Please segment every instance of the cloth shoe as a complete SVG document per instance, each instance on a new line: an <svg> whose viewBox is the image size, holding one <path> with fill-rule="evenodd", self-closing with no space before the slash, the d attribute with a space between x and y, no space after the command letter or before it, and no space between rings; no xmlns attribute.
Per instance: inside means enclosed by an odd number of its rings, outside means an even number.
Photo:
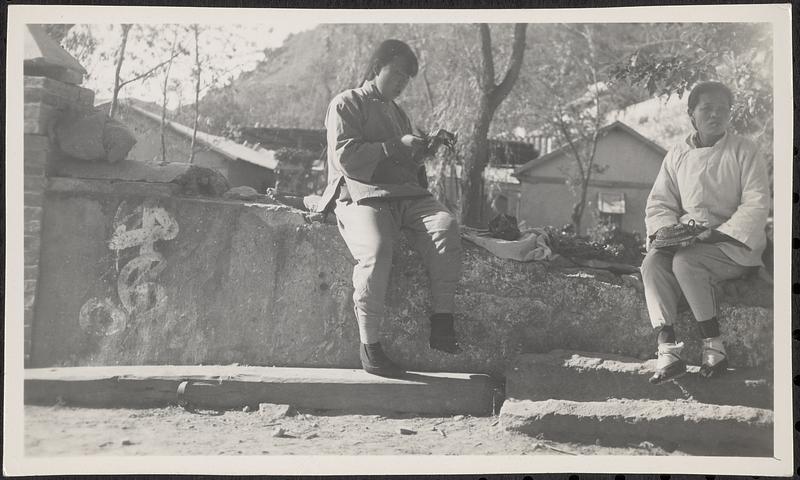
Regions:
<svg viewBox="0 0 800 480"><path fill-rule="evenodd" d="M360 358L363 370L371 374L384 377L397 378L405 375L405 370L400 367L391 360L384 352L380 343L367 344L361 343L360 350Z"/></svg>
<svg viewBox="0 0 800 480"><path fill-rule="evenodd" d="M454 325L454 319L453 314L445 313L438 313L430 317L431 326L429 344L431 348L448 353L456 354L463 352L456 340Z"/></svg>
<svg viewBox="0 0 800 480"><path fill-rule="evenodd" d="M686 373L686 365L680 354L684 346L683 342L678 343L663 343L658 345L656 371L649 380L652 384L660 384L679 377Z"/></svg>
<svg viewBox="0 0 800 480"><path fill-rule="evenodd" d="M703 339L702 362L699 374L706 378L711 378L719 376L727 372L728 362L726 350L722 339L719 337L707 338Z"/></svg>

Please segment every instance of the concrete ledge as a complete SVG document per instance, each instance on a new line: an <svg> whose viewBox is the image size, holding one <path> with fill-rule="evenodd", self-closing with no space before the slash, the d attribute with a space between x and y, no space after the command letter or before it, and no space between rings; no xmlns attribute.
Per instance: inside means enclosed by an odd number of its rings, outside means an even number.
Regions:
<svg viewBox="0 0 800 480"><path fill-rule="evenodd" d="M558 441L599 443L611 446L637 445L646 441L666 449L701 455L746 456L771 456L773 452L773 416L771 411L748 407L712 405L687 401L647 400L614 400L603 402L578 402L563 400L530 401L526 400L506 400L501 408L500 421L506 429Z"/></svg>
<svg viewBox="0 0 800 480"><path fill-rule="evenodd" d="M506 393L509 398L539 401L551 399L559 399L584 402L623 398L661 400L693 400L708 404L729 405L738 405L769 409L773 408L772 374L768 371L751 369L729 369L727 375L711 380L700 377L698 366L690 366L688 374L672 382L660 385L651 385L648 380L655 370L655 359L644 362L626 357L604 354L555 351L545 354L526 354L518 356L510 365L506 373Z"/></svg>
<svg viewBox="0 0 800 480"><path fill-rule="evenodd" d="M396 412L438 415L462 414L489 415L501 402L498 386L489 376L468 374L410 373L402 379L390 379L370 375L360 370L224 366L133 366L129 367L84 367L25 370L25 404L53 404L59 400L71 405L98 407L160 407L178 403L178 386L185 381L189 382L183 398L193 405L207 408L230 409L267 403L289 404L297 408L339 410L369 414Z"/></svg>

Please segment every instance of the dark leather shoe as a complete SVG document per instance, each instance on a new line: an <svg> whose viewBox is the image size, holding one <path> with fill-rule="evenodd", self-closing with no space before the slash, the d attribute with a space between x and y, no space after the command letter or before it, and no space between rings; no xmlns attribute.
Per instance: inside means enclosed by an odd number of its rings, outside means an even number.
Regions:
<svg viewBox="0 0 800 480"><path fill-rule="evenodd" d="M455 354L459 354L463 351L456 340L454 325L454 318L452 314L439 313L435 314L430 317L431 327L429 343L431 348L448 353Z"/></svg>
<svg viewBox="0 0 800 480"><path fill-rule="evenodd" d="M400 367L391 360L384 352L380 343L378 342L371 344L365 344L361 343L360 348L360 358L363 370L371 374L384 377L395 378L399 378L405 374L405 370Z"/></svg>

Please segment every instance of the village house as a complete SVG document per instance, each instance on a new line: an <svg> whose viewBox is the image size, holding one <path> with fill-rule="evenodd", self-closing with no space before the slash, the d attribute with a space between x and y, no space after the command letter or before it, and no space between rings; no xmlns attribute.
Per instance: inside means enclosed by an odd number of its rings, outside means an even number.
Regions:
<svg viewBox="0 0 800 480"><path fill-rule="evenodd" d="M597 218L606 217L626 231L644 233L646 228L644 222L646 201L667 150L620 121L616 121L600 129L595 164L608 167L601 173L592 173L582 225L584 230L594 225ZM574 162L566 145L516 168L513 174L520 182L518 203L511 213L528 227L549 225L558 226L570 223L572 208L575 201L573 194L565 183L566 177L565 170Z"/></svg>
<svg viewBox="0 0 800 480"><path fill-rule="evenodd" d="M325 155L327 142L325 130L317 129L286 128L264 127L257 125L253 127L245 127L240 129L241 138L248 144L255 144L275 152L275 157L278 161L276 172L276 183L275 188L280 191L302 195L315 194L321 194L327 183L327 164Z"/></svg>
<svg viewBox="0 0 800 480"><path fill-rule="evenodd" d="M200 166L215 169L227 178L231 186L250 186L262 193L268 188L275 186L278 163L273 150L238 143L223 137L212 135L198 130L193 164ZM134 99L120 99L119 110L116 118L127 126L137 138L137 142L128 155L128 159L149 163L158 163L162 162L161 123L160 106ZM189 162L192 136L192 128L174 121L166 120L165 140L166 162ZM95 107L99 109L108 108L109 102Z"/></svg>

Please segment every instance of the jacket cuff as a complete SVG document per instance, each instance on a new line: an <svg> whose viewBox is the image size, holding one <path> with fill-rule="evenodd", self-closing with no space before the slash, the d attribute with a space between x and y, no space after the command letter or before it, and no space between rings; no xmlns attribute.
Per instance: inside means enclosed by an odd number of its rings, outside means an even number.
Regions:
<svg viewBox="0 0 800 480"><path fill-rule="evenodd" d="M382 148L385 155L387 159L394 161L395 163L399 160L401 152L401 143L399 138L395 138L381 143Z"/></svg>
<svg viewBox="0 0 800 480"><path fill-rule="evenodd" d="M649 218L646 222L647 232L648 239L649 238L655 235L657 231L664 227L674 225L680 222L677 218L661 217Z"/></svg>
<svg viewBox="0 0 800 480"><path fill-rule="evenodd" d="M741 229L738 229L732 226L727 223L725 223L715 228L718 232L726 235L736 240L741 243L749 249L752 249L749 240L751 240L751 235L748 235L748 232Z"/></svg>

